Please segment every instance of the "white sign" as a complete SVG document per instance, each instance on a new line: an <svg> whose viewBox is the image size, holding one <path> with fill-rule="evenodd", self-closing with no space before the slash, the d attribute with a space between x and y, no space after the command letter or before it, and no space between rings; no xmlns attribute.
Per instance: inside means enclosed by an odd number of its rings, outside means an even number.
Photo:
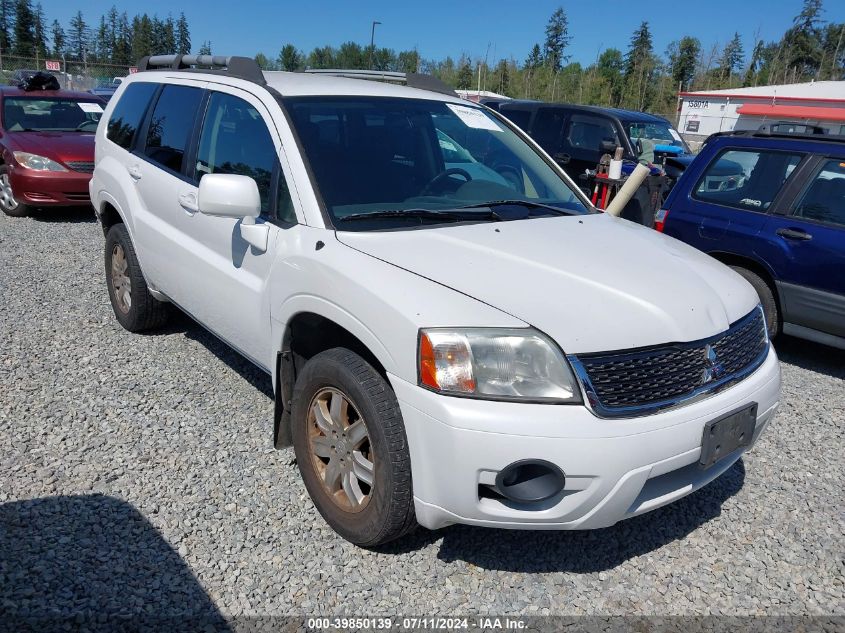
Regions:
<svg viewBox="0 0 845 633"><path fill-rule="evenodd" d="M46 60L45 63L46 70L53 71L60 71L61 69L60 62L52 60Z"/></svg>
<svg viewBox="0 0 845 633"><path fill-rule="evenodd" d="M134 74L138 72L138 68L136 67L129 67L129 74Z"/></svg>
<svg viewBox="0 0 845 633"><path fill-rule="evenodd" d="M99 103L89 102L78 102L77 104L84 112L89 113L103 113L104 111Z"/></svg>
<svg viewBox="0 0 845 633"><path fill-rule="evenodd" d="M673 128L669 128L669 132L675 141L681 142L681 138L677 131Z"/></svg>
<svg viewBox="0 0 845 633"><path fill-rule="evenodd" d="M455 104L447 103L447 107L466 125L471 128L480 129L485 129L499 132L503 130L483 111L479 109Z"/></svg>

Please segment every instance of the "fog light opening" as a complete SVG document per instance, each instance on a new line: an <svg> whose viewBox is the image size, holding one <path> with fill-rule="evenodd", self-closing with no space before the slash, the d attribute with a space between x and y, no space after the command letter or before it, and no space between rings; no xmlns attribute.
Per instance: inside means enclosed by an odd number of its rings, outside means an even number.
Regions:
<svg viewBox="0 0 845 633"><path fill-rule="evenodd" d="M543 501L556 495L562 491L565 485L565 475L561 469L554 464L544 460L527 459L514 462L497 474L495 485L495 490L504 497L512 501L523 503L533 503Z"/></svg>

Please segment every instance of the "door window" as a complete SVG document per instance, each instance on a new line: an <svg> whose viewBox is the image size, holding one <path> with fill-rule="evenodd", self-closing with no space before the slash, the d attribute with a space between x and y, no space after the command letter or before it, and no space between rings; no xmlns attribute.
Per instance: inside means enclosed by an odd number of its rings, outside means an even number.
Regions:
<svg viewBox="0 0 845 633"><path fill-rule="evenodd" d="M199 143L193 175L198 182L205 174L216 173L247 175L256 182L260 194L262 214L270 214L273 196L271 195L273 175L279 163L276 149L269 131L258 110L246 101L228 94L216 92L211 95ZM280 179L277 204L278 218L283 221L296 222L287 186L279 169Z"/></svg>
<svg viewBox="0 0 845 633"><path fill-rule="evenodd" d="M561 138L564 120L566 115L564 110L560 108L541 108L538 112L533 126L532 135L539 145L550 154L553 155L560 152L561 146Z"/></svg>
<svg viewBox="0 0 845 633"><path fill-rule="evenodd" d="M183 159L193 128L196 115L199 109L203 92L200 88L176 85L165 85L156 104L151 117L144 150L144 154L152 161L175 172L181 172Z"/></svg>
<svg viewBox="0 0 845 633"><path fill-rule="evenodd" d="M604 140L619 145L619 139L611 121L603 117L578 114L573 114L568 122L565 140L570 149L594 153L597 161L602 150L601 145Z"/></svg>
<svg viewBox="0 0 845 633"><path fill-rule="evenodd" d="M693 197L699 200L741 209L766 212L803 157L802 155L771 151L736 149L724 151L717 155L706 168L694 190Z"/></svg>
<svg viewBox="0 0 845 633"><path fill-rule="evenodd" d="M531 110L505 109L500 109L500 113L516 125L523 130L527 130L529 125Z"/></svg>
<svg viewBox="0 0 845 633"><path fill-rule="evenodd" d="M826 162L803 194L795 209L794 215L802 218L845 226L845 163L839 159L834 159Z"/></svg>
<svg viewBox="0 0 845 633"><path fill-rule="evenodd" d="M125 90L114 108L107 126L107 138L125 149L130 149L135 135L143 119L152 98L159 84L144 82L132 82Z"/></svg>

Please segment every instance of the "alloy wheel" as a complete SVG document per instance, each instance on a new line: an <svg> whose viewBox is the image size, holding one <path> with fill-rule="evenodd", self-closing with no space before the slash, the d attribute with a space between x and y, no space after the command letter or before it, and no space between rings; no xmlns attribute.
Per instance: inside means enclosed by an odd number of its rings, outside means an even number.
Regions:
<svg viewBox="0 0 845 633"><path fill-rule="evenodd" d="M6 209L11 211L17 208L19 204L15 199L13 193L8 174L4 172L0 177L0 204Z"/></svg>
<svg viewBox="0 0 845 633"><path fill-rule="evenodd" d="M368 430L364 419L349 397L336 388L325 388L318 392L312 400L308 411L308 442L312 465L327 494L338 507L347 512L359 512L366 507L371 497L375 468Z"/></svg>
<svg viewBox="0 0 845 633"><path fill-rule="evenodd" d="M124 249L120 244L115 244L112 250L111 263L111 280L115 298L118 308L122 313L127 314L131 307L131 280L128 274L128 264Z"/></svg>

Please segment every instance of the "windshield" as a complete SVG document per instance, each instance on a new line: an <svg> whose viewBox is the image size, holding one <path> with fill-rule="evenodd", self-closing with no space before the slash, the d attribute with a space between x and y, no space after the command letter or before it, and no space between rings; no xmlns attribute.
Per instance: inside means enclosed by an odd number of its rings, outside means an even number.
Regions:
<svg viewBox="0 0 845 633"><path fill-rule="evenodd" d="M680 153L689 153L688 148L677 131L667 122L624 122L623 124L635 148L638 140L643 148L639 158L652 161L655 146L659 145L677 147Z"/></svg>
<svg viewBox="0 0 845 633"><path fill-rule="evenodd" d="M370 97L299 97L284 99L312 169L316 184L335 225L342 230L368 230L380 226L357 222L366 214L378 214L379 223L394 227L406 220L415 224L437 222L436 213L507 202L532 209L521 216L588 213L587 208L559 175L519 136L482 109L473 106L435 101Z"/></svg>
<svg viewBox="0 0 845 633"><path fill-rule="evenodd" d="M8 131L34 131L95 132L100 118L104 111L99 101L88 101L66 98L6 97L3 101L3 127Z"/></svg>

